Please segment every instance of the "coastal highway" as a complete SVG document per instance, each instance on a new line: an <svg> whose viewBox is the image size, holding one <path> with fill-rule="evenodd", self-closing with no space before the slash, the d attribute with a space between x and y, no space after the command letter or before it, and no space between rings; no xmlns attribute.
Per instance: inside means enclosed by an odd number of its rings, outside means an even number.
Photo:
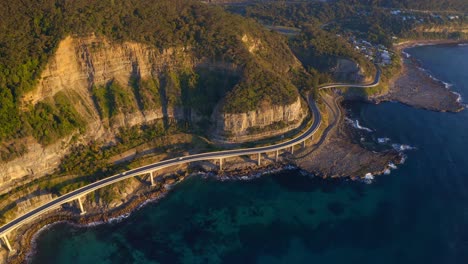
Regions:
<svg viewBox="0 0 468 264"><path fill-rule="evenodd" d="M43 205L38 207L6 224L0 228L0 235L8 245L8 248L10 248L6 238L7 234L24 223L30 221L44 213L60 206L65 203L77 200L81 203L78 199L89 193L101 188L125 179L153 172L168 167L197 161L212 160L222 160L226 158L245 155L251 155L255 154L260 155L263 153L274 152L292 147L303 142L310 137L315 134L321 123L321 115L314 100L309 103L310 110L314 118L312 124L305 132L293 139L280 143L269 146L212 152L190 155L166 160L137 168L118 174L106 178L95 182L63 195L52 200ZM340 87L358 87L365 88L377 86L380 81L380 71L378 71L373 83L365 85L353 84L347 84L341 83L324 85L319 87L320 90Z"/></svg>

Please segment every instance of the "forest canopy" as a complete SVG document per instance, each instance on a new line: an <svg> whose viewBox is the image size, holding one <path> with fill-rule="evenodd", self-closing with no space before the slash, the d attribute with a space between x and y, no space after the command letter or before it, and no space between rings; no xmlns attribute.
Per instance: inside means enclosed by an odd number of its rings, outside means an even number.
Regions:
<svg viewBox="0 0 468 264"><path fill-rule="evenodd" d="M62 104L48 107L44 106L26 112L20 109L22 95L36 86L41 73L50 57L57 48L59 42L69 35L78 36L96 34L118 42L130 41L144 43L160 50L176 46L190 46L197 57L236 65L242 71L237 84L231 91L215 92L206 92L217 99L228 92L230 97L252 95L251 89L256 91L254 96L244 98L237 104L238 100L227 100L225 109L234 112L243 112L255 107L261 99L275 103L287 103L297 99L297 89L287 80L270 88L265 78L252 78L252 76L269 76L274 79L287 72L295 62L294 57L288 47L284 37L266 30L253 20L225 12L223 8L188 0L124 0L120 1L110 0L95 1L91 0L33 0L15 1L1 0L0 19L0 142L6 139L27 135L35 135L47 143L54 139L50 135L65 135L82 122L70 108L66 117L59 115L66 105ZM264 48L253 57L242 43L242 34L246 33L262 40ZM210 99L194 95L192 102ZM48 129L56 133L42 134ZM201 83L211 83L206 80L200 80Z"/></svg>

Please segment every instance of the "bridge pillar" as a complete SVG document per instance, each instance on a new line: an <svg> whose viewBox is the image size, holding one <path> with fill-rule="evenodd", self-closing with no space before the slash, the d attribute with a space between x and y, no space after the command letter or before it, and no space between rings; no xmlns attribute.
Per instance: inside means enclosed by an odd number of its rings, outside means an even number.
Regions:
<svg viewBox="0 0 468 264"><path fill-rule="evenodd" d="M302 143L302 147L305 148L306 146L306 141L305 139Z"/></svg>
<svg viewBox="0 0 468 264"><path fill-rule="evenodd" d="M279 156L279 150L276 150L275 159L276 162L278 162Z"/></svg>
<svg viewBox="0 0 468 264"><path fill-rule="evenodd" d="M84 208L81 201L81 197L78 197L77 199L80 209L81 212L80 215L84 215L86 212L84 209Z"/></svg>
<svg viewBox="0 0 468 264"><path fill-rule="evenodd" d="M2 235L2 239L4 243L8 250L8 251L12 251L12 248L5 234L3 237Z"/></svg>
<svg viewBox="0 0 468 264"><path fill-rule="evenodd" d="M152 172L150 172L150 176L151 186L155 186L154 181L154 171Z"/></svg>
<svg viewBox="0 0 468 264"><path fill-rule="evenodd" d="M261 164L261 153L258 153L258 158L257 165L260 166Z"/></svg>
<svg viewBox="0 0 468 264"><path fill-rule="evenodd" d="M223 169L223 158L220 158L219 163L219 170L222 171Z"/></svg>
<svg viewBox="0 0 468 264"><path fill-rule="evenodd" d="M294 146L295 145L291 146L291 154L294 154Z"/></svg>

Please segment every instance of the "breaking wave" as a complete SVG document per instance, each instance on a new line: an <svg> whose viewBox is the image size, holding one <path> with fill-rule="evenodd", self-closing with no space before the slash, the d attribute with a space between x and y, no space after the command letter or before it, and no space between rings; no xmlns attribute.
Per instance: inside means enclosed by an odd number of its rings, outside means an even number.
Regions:
<svg viewBox="0 0 468 264"><path fill-rule="evenodd" d="M416 148L409 145L403 144L392 144L392 147L396 150L400 152L406 151L408 150L412 150L416 149Z"/></svg>
<svg viewBox="0 0 468 264"><path fill-rule="evenodd" d="M443 81L435 77L427 70L421 67L418 67L418 69L422 71L428 75L431 79L444 85L444 87L457 96L457 97L456 101L461 104L463 104L463 99L461 95L457 92L451 90L449 90L453 87L453 84ZM468 45L468 43L463 44L466 45Z"/></svg>
<svg viewBox="0 0 468 264"><path fill-rule="evenodd" d="M426 74L433 80L437 82L442 83L446 89L450 89L453 85L453 84L446 82L443 81L435 77L426 69L422 67L417 67L418 69L422 71Z"/></svg>
<svg viewBox="0 0 468 264"><path fill-rule="evenodd" d="M402 54L407 58L411 58L411 55L408 53L403 51Z"/></svg>
<svg viewBox="0 0 468 264"><path fill-rule="evenodd" d="M371 184L374 179L374 177L372 173L369 173L365 174L365 175L363 179L364 182L368 184Z"/></svg>
<svg viewBox="0 0 468 264"><path fill-rule="evenodd" d="M465 104L463 100L463 98L460 93L453 91L451 92L457 96L457 97L456 101L466 107L468 107L468 104Z"/></svg>
<svg viewBox="0 0 468 264"><path fill-rule="evenodd" d="M352 119L346 118L346 121L351 124L354 128L362 130L369 132L373 132L374 131L369 128L365 127L364 127L360 125L358 120L354 120L354 122Z"/></svg>
<svg viewBox="0 0 468 264"><path fill-rule="evenodd" d="M383 138L378 138L377 140L379 144L384 144L390 141L390 138L385 138L387 137Z"/></svg>

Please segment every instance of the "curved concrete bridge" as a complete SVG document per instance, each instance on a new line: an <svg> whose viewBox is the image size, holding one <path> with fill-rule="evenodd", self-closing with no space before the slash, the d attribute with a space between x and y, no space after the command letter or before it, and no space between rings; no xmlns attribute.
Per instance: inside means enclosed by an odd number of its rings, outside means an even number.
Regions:
<svg viewBox="0 0 468 264"><path fill-rule="evenodd" d="M286 149L293 153L295 145L302 144L305 146L305 141L315 134L321 123L322 119L316 104L313 101L308 103L310 110L314 116L314 120L311 126L305 132L293 139L280 143L269 146L243 149L238 149L189 155L162 161L144 166L111 176L75 190L54 199L41 206L40 206L0 227L0 236L8 250L12 250L11 246L7 238L7 236L11 231L25 223L34 219L44 213L60 206L68 202L77 201L80 208L81 214L86 214L80 198L96 190L131 177L150 174L151 185L154 185L154 174L159 170L168 167L198 161L215 160L219 160L220 171L223 169L223 161L227 158L245 155L257 155L258 159L257 161L260 166L261 162L261 156L263 153L274 152L277 161L280 151ZM379 70L373 83L364 85L339 83L320 86L320 90L332 88L345 87L356 87L365 88L374 87L378 85L380 81L380 72Z"/></svg>

